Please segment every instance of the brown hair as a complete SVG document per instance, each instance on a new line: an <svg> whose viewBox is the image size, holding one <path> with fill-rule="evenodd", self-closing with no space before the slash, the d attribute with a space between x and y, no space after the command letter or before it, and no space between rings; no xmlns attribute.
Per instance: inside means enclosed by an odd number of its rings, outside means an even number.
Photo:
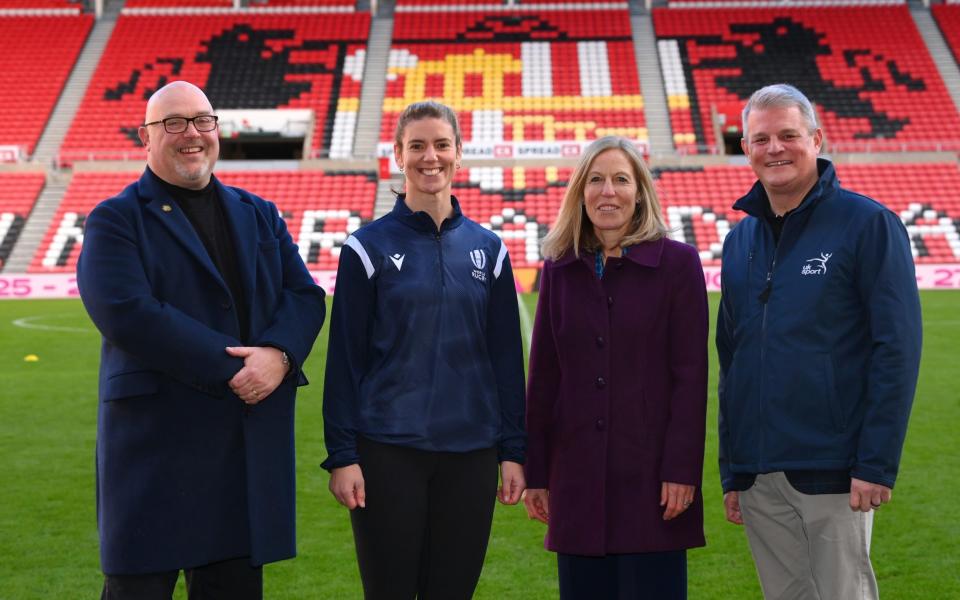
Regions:
<svg viewBox="0 0 960 600"><path fill-rule="evenodd" d="M395 145L402 147L403 134L407 125L413 121L430 118L440 119L447 122L453 130L456 148L462 148L461 134L457 116L450 107L432 100L427 100L408 105L400 114L395 133Z"/></svg>

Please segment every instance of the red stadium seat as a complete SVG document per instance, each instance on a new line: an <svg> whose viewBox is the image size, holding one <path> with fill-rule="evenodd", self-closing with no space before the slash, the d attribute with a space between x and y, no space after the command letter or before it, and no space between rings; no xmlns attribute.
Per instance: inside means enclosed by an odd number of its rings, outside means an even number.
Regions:
<svg viewBox="0 0 960 600"><path fill-rule="evenodd" d="M47 122L93 23L92 15L72 16L0 16L0 146L9 145L21 147L26 155L32 155ZM56 3L62 5L69 4L65 1Z"/></svg>
<svg viewBox="0 0 960 600"><path fill-rule="evenodd" d="M212 7L229 8L233 7L233 0L126 0L123 8L174 7L178 8L193 7Z"/></svg>
<svg viewBox="0 0 960 600"><path fill-rule="evenodd" d="M4 0L0 5L0 10L8 11L19 10L46 11L56 11L58 15L63 11L68 11L79 15L83 8L82 0Z"/></svg>
<svg viewBox="0 0 960 600"><path fill-rule="evenodd" d="M356 4L354 0L250 0L249 6L254 7L264 6L275 7L280 6L293 7L345 7L353 9Z"/></svg>

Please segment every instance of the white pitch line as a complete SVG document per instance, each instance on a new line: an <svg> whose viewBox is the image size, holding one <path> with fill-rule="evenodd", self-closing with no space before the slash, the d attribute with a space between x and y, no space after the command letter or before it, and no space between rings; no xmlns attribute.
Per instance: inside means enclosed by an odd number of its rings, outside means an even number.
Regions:
<svg viewBox="0 0 960 600"><path fill-rule="evenodd" d="M518 293L517 295L521 325L525 340L526 340L527 352L529 355L532 337L532 322L531 317L522 296Z"/></svg>
<svg viewBox="0 0 960 600"><path fill-rule="evenodd" d="M86 329L66 326L46 325L33 322L39 319L43 319L51 317L71 317L74 315L66 314L61 315L40 315L20 318L12 321L13 325L21 328L48 331L53 331L75 333L87 333L92 330Z"/></svg>

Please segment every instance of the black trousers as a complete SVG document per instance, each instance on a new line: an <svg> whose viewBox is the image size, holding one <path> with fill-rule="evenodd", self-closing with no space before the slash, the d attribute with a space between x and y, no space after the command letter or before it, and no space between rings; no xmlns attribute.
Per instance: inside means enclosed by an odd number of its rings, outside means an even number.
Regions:
<svg viewBox="0 0 960 600"><path fill-rule="evenodd" d="M262 567L252 567L248 558L238 558L184 570L187 591L189 600L262 600L263 590ZM171 600L179 574L179 569L167 572L133 575L106 575L100 600Z"/></svg>
<svg viewBox="0 0 960 600"><path fill-rule="evenodd" d="M407 600L415 598L422 600L466 600L472 597L482 569L492 521L498 478L497 451L493 448L463 453L431 452L379 443L359 438L358 449L365 483L366 507L352 510L351 518L364 593L367 600Z"/></svg>
<svg viewBox="0 0 960 600"><path fill-rule="evenodd" d="M600 557L563 554L557 554L560 595L560 600L687 600L687 586L686 550L680 551L627 554L613 554Z"/></svg>

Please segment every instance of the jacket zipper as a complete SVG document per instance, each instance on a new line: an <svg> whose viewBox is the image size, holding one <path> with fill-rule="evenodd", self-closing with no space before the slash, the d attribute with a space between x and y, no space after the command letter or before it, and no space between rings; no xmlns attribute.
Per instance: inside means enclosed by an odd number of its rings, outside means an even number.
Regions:
<svg viewBox="0 0 960 600"><path fill-rule="evenodd" d="M760 371L761 377L760 412L761 421L765 423L765 414L766 410L764 378L766 373L765 362L767 343L767 325L768 303L772 290L772 279L777 261L779 249L779 241L775 240L773 257L766 274L765 285L758 298L763 306L761 325ZM759 454L761 462L760 466L761 470L765 469L765 427L760 427ZM787 221L791 215L786 215L780 234L780 241L782 241ZM772 237L773 233L769 224L763 219L765 229Z"/></svg>
<svg viewBox="0 0 960 600"><path fill-rule="evenodd" d="M439 260L439 273L441 289L445 287L444 266L443 256L441 235L441 231L437 230L435 234L435 239L437 243L438 252Z"/></svg>

